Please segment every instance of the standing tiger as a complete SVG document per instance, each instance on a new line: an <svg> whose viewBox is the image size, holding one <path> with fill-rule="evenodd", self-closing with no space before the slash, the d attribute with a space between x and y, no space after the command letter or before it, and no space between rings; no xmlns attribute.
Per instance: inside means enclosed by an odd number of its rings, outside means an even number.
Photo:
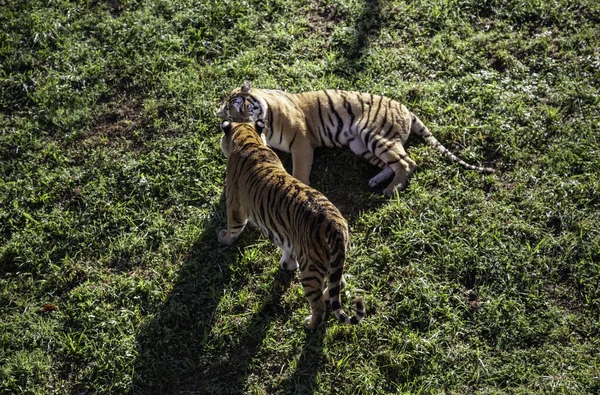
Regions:
<svg viewBox="0 0 600 395"><path fill-rule="evenodd" d="M408 179L415 169L415 163L407 154L403 146L411 132L423 137L429 144L465 168L485 173L494 173L494 169L470 165L454 155L437 140L419 118L400 103L386 97L352 91L326 90L293 94L282 91L252 88L248 81L241 88L235 89L225 101L217 114L221 119L242 122L261 119L266 122L266 140L270 146L292 154L293 176L308 185L315 147L347 147L383 170L369 180L369 186L374 187L394 176L382 193L389 197L406 187Z"/></svg>
<svg viewBox="0 0 600 395"><path fill-rule="evenodd" d="M356 302L356 315L350 318L342 309L340 292L345 283L343 273L348 243L348 228L345 220L333 204L321 193L299 181L287 173L278 157L264 142L261 137L265 124L259 119L255 124L223 122L221 126L224 133L221 140L221 149L227 160L226 182L227 228L219 231L218 240L221 244L229 245L234 242L249 220L266 234L283 252L280 262L280 268L292 271L299 267L301 272L301 283L311 308L311 314L305 321L305 327L315 330L325 319L325 301L329 300L337 320L347 324L357 324L365 314L364 302L359 298Z"/></svg>

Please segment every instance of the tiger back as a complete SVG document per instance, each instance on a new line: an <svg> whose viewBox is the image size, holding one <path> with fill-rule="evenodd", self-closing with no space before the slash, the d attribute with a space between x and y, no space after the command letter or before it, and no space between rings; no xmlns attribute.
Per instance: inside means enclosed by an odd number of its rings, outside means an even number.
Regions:
<svg viewBox="0 0 600 395"><path fill-rule="evenodd" d="M382 192L388 197L405 188L417 164L407 155L404 146L411 132L422 137L435 149L467 169L485 173L494 173L494 169L468 164L456 156L440 143L418 117L399 102L386 97L353 91L325 90L292 94L283 91L253 88L248 81L241 88L235 89L225 101L216 114L222 119L236 121L262 120L266 122L265 137L270 146L292 154L293 175L308 185L313 159L314 149L318 147L348 147L354 152L382 170L369 180L369 187L375 187L387 180L392 179Z"/></svg>
<svg viewBox="0 0 600 395"><path fill-rule="evenodd" d="M364 301L356 299L356 314L350 318L342 309L340 293L345 283L343 275L348 245L348 226L340 212L323 194L308 186L288 174L276 154L266 145L260 136L264 128L264 122L248 123L230 123L226 120L222 125L221 149L227 158L226 185L227 217L227 228L219 232L218 239L221 244L229 245L234 242L249 221L263 231L282 251L281 268L287 270L300 269L302 286L311 308L311 314L305 321L305 327L315 329L325 320L325 301L329 301L337 319L346 324L357 324L365 314Z"/></svg>

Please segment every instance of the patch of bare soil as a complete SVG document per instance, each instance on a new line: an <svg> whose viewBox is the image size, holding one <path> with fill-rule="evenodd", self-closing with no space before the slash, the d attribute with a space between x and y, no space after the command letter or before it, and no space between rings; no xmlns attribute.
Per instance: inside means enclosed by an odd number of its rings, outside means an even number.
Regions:
<svg viewBox="0 0 600 395"><path fill-rule="evenodd" d="M79 141L83 146L96 146L101 145L116 146L120 146L124 144L128 146L135 146L140 144L136 133L142 126L142 103L137 99L126 98L111 102L106 105L106 110L99 115L90 127L81 137Z"/></svg>

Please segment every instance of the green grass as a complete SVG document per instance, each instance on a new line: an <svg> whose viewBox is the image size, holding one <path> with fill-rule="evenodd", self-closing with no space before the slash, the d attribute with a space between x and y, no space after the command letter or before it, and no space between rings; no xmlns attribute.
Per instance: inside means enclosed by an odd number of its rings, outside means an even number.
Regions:
<svg viewBox="0 0 600 395"><path fill-rule="evenodd" d="M117 0L80 2L0 1L0 233L0 393L319 393L600 393L600 357L600 6L592 0L451 1L266 0L174 1ZM495 175L482 175L453 165L417 138L411 138L407 150L418 166L408 188L395 199L385 200L366 183L378 171L348 151L320 149L313 168L312 183L337 205L350 222L351 244L344 303L359 295L367 301L367 318L354 328L337 324L330 313L324 327L312 334L301 325L309 310L297 276L279 272L277 249L256 230L247 231L235 245L225 249L217 244L217 231L225 225L224 182L225 161L218 148L219 122L214 115L223 96L249 79L256 87L282 88L292 92L324 88L341 88L383 94L403 102L423 120L443 144L469 162L498 168ZM280 155L289 168L290 156Z"/></svg>

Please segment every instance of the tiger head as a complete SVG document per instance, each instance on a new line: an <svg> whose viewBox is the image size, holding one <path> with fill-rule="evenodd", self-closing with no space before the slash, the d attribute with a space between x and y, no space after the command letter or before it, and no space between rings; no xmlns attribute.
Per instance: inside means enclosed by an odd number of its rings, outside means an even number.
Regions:
<svg viewBox="0 0 600 395"><path fill-rule="evenodd" d="M223 154L227 159L234 147L233 146L234 144L232 139L233 135L238 128L241 127L253 129L260 138L265 146L267 145L265 139L263 132L265 125L262 120L258 120L254 123L249 123L233 124L227 120L226 120L221 123L221 128L223 132L220 143L220 147Z"/></svg>
<svg viewBox="0 0 600 395"><path fill-rule="evenodd" d="M241 88L238 88L232 91L230 95L226 98L216 115L223 120L229 120L235 122L247 122L259 119L261 119L263 115L261 105L257 99L250 94L252 88L250 82L246 81Z"/></svg>

